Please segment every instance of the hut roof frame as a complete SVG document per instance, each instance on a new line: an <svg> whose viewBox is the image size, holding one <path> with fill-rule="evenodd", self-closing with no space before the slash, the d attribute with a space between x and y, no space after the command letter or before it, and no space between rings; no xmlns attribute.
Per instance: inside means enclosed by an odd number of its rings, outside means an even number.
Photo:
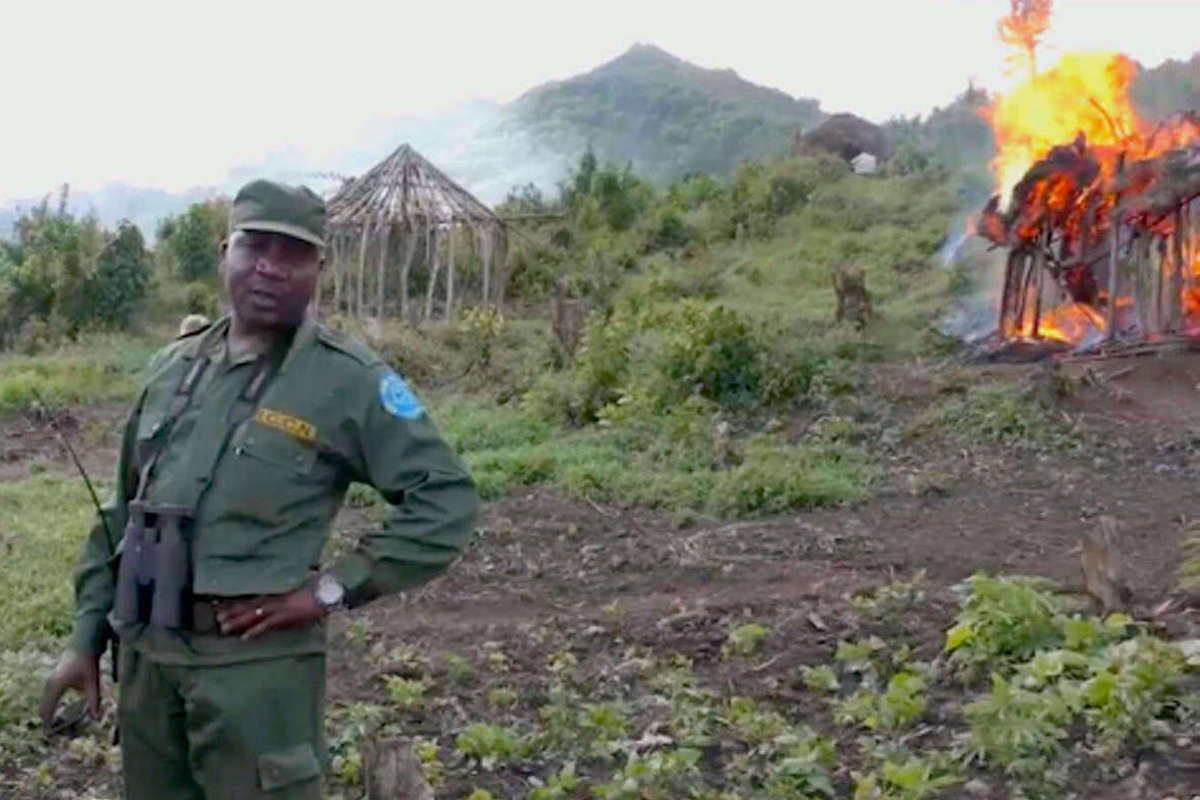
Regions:
<svg viewBox="0 0 1200 800"><path fill-rule="evenodd" d="M330 231L346 233L397 225L412 227L440 227L457 224L466 224L470 226L501 226L502 222L494 212L440 170L408 144L404 144L366 173L343 186L327 204Z"/></svg>

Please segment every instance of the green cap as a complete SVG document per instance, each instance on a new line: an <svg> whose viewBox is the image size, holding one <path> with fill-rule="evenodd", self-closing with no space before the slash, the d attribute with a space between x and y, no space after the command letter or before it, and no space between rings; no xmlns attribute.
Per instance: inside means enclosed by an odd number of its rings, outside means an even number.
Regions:
<svg viewBox="0 0 1200 800"><path fill-rule="evenodd" d="M244 185L235 196L230 213L230 231L263 231L281 233L323 247L326 233L326 212L324 200L306 186L289 186L260 178Z"/></svg>

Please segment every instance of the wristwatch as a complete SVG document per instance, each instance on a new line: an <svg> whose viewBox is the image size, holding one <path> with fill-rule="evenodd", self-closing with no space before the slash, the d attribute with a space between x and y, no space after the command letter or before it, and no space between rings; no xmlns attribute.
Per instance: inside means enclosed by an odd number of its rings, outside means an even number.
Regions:
<svg viewBox="0 0 1200 800"><path fill-rule="evenodd" d="M331 573L321 573L317 578L313 587L314 598L319 607L328 614L345 607L346 603L345 594L345 588L339 580Z"/></svg>

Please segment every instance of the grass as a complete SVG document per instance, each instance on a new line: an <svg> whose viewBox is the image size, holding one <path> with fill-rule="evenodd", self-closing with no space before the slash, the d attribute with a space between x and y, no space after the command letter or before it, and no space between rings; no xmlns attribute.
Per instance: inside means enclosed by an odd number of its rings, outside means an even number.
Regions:
<svg viewBox="0 0 1200 800"><path fill-rule="evenodd" d="M943 432L964 440L979 440L1024 448L1043 448L1067 444L1073 438L1070 429L1059 419L1052 416L1030 391L1005 383L984 383L958 387L959 391L934 405L911 426L909 434L918 435L930 432Z"/></svg>
<svg viewBox="0 0 1200 800"><path fill-rule="evenodd" d="M130 401L136 394L140 375L150 358L167 340L146 335L128 334L98 334L78 343L65 346L50 354L29 356L0 353L0 414L22 411L36 402L35 391L52 405Z"/></svg>
<svg viewBox="0 0 1200 800"><path fill-rule="evenodd" d="M52 641L69 633L73 606L71 576L81 543L96 513L86 489L79 480L68 477L41 475L14 482L0 483L0 542L5 556L0 561L0 585L5 589L0 595L0 640L6 648L20 648Z"/></svg>
<svg viewBox="0 0 1200 800"><path fill-rule="evenodd" d="M926 345L925 336L929 323L946 305L951 295L952 273L936 263L935 255L950 227L954 206L947 187L914 177L873 179L850 176L822 188L802 210L781 222L775 238L715 247L710 258L723 278L721 301L751 315L786 319L807 330L807 338L818 339L840 333L832 324L836 302L831 276L832 269L843 261L862 269L877 318L859 337L865 351L879 357L902 358L920 353Z"/></svg>
<svg viewBox="0 0 1200 800"><path fill-rule="evenodd" d="M868 459L860 448L838 443L807 442L792 445L763 434L747 441L739 463L721 467L697 461L692 447L658 448L659 440L646 441L625 428L593 426L577 430L557 430L532 413L518 409L465 401L460 398L438 407L435 413L446 437L466 461L484 499L496 499L519 487L545 483L563 488L574 496L600 500L629 500L667 509L699 511L733 517L844 503L865 497L871 473Z"/></svg>
<svg viewBox="0 0 1200 800"><path fill-rule="evenodd" d="M56 658L63 638L70 633L73 614L71 575L81 543L95 513L85 488L75 479L44 475L13 482L0 483L0 574L0 706L0 741L5 728L32 720L42 680Z"/></svg>

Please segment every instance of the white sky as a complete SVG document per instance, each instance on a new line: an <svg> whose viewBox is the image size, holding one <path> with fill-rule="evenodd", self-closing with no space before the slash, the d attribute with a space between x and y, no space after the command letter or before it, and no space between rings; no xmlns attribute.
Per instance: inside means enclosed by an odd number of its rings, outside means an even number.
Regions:
<svg viewBox="0 0 1200 800"><path fill-rule="evenodd" d="M898 114L921 114L959 94L970 76L987 89L1002 87L1005 51L995 38L995 22L1007 9L1007 0L720 0L514 0L479 2L420 2L206 0L202 2L13 2L0 2L5 30L0 62L0 200L41 195L64 181L84 190L114 181L176 190L221 182L229 168L286 148L326 160L373 118L434 114L473 97L507 102L537 84L583 72L621 53L635 42L650 42L701 66L734 69L747 80L820 100L826 111L849 110L879 121ZM1188 58L1200 45L1200 0L1057 0L1049 44L1058 50L1119 49L1150 67L1168 58Z"/></svg>

